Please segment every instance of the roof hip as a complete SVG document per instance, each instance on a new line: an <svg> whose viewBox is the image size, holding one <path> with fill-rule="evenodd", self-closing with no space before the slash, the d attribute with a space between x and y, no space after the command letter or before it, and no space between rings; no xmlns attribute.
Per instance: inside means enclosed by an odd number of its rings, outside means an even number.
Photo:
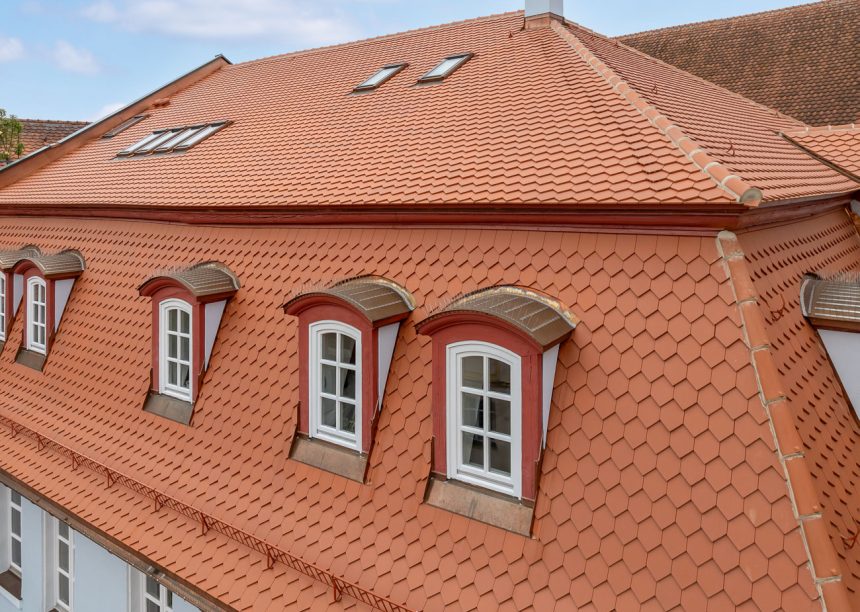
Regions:
<svg viewBox="0 0 860 612"><path fill-rule="evenodd" d="M721 162L712 157L706 150L690 137L678 126L672 122L611 68L596 56L585 44L562 23L555 21L550 26L591 68L607 81L614 90L625 99L676 146L691 162L707 175L722 189L728 193L738 202L750 207L757 207L763 199L762 191L750 185Z"/></svg>

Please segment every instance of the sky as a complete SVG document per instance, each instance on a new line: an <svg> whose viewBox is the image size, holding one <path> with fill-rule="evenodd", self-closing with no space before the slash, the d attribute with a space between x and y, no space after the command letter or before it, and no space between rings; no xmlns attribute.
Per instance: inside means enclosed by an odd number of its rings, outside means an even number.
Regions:
<svg viewBox="0 0 860 612"><path fill-rule="evenodd" d="M0 0L0 107L21 118L92 120L114 111L221 53L234 63L296 50L348 41L522 8L525 0ZM802 4L802 0L566 0L564 16L600 33L615 35Z"/></svg>

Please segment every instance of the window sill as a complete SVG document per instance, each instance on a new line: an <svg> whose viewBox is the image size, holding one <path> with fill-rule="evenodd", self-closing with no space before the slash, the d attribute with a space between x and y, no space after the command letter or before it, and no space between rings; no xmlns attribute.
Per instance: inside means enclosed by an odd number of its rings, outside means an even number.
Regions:
<svg viewBox="0 0 860 612"><path fill-rule="evenodd" d="M444 480L435 476L430 477L425 502L429 505L442 509L528 537L530 533L534 508L512 497L455 480Z"/></svg>
<svg viewBox="0 0 860 612"><path fill-rule="evenodd" d="M0 574L0 594L19 610L22 606L21 591L22 586L21 582L21 578L10 570L8 570Z"/></svg>
<svg viewBox="0 0 860 612"><path fill-rule="evenodd" d="M181 400L162 394L149 391L142 410L185 425L189 425L193 412L193 405L189 402Z"/></svg>
<svg viewBox="0 0 860 612"><path fill-rule="evenodd" d="M368 456L330 442L305 436L297 433L294 439L290 454L290 458L299 462L363 483Z"/></svg>
<svg viewBox="0 0 860 612"><path fill-rule="evenodd" d="M46 354L36 352L22 347L18 351L15 357L15 362L40 372L42 372L46 359Z"/></svg>

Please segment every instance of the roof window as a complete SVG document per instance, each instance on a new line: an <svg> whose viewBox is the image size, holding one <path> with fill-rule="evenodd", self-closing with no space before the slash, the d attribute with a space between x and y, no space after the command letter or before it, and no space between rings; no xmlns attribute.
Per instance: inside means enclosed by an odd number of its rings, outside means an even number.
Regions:
<svg viewBox="0 0 860 612"><path fill-rule="evenodd" d="M108 139L117 135L148 117L150 115L143 114L141 115L137 115L126 120L121 123L107 132L101 137L104 139Z"/></svg>
<svg viewBox="0 0 860 612"><path fill-rule="evenodd" d="M440 81L446 78L474 55L471 53L465 53L447 57L435 67L420 78L418 82L429 82Z"/></svg>
<svg viewBox="0 0 860 612"><path fill-rule="evenodd" d="M375 89L390 79L406 67L407 63L399 63L386 65L370 77L355 87L354 91L365 91Z"/></svg>
<svg viewBox="0 0 860 612"><path fill-rule="evenodd" d="M227 121L214 122L216 123L194 125L155 131L118 153L118 156L138 156L153 153L164 153L187 150L213 134L227 125Z"/></svg>

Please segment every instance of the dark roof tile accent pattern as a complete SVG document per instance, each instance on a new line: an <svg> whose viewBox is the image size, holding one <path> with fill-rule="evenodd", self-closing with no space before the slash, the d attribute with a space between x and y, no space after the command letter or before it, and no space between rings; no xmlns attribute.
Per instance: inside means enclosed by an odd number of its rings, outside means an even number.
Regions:
<svg viewBox="0 0 860 612"><path fill-rule="evenodd" d="M772 350L800 436L806 448L806 460L811 471L831 539L843 565L843 579L855 608L860 608L860 545L851 542L851 537L860 530L860 425L845 396L838 377L814 328L803 316L797 300L804 275L813 272L826 276L844 273L860 274L860 239L852 223L842 211L836 211L805 222L746 233L738 235L750 267L753 282L765 306L767 333L772 345Z"/></svg>
<svg viewBox="0 0 860 612"><path fill-rule="evenodd" d="M143 293L146 287L157 280L166 278L176 281L185 287L196 297L234 293L240 289L240 282L237 276L225 265L219 262L210 261L196 264L189 267L168 271L161 272L151 277L140 286L139 291Z"/></svg>
<svg viewBox="0 0 860 612"><path fill-rule="evenodd" d="M22 126L21 139L24 149L22 156L29 154L44 146L52 144L60 140L87 125L87 122L26 119L18 119Z"/></svg>
<svg viewBox="0 0 860 612"><path fill-rule="evenodd" d="M0 270L6 271L12 269L22 260L39 257L41 253L40 249L36 246L32 245L27 245L17 249L0 251Z"/></svg>
<svg viewBox="0 0 860 612"><path fill-rule="evenodd" d="M474 312L486 314L507 322L519 329L539 345L545 349L554 345L568 337L578 322L577 318L564 306L551 298L523 288L514 286L501 286L478 290L457 298L431 314L428 318L421 322L420 327L437 318L463 312Z"/></svg>
<svg viewBox="0 0 860 612"><path fill-rule="evenodd" d="M372 323L404 316L415 309L414 299L407 289L394 282L379 276L369 275L360 277L343 280L322 288L302 291L288 301L283 307L286 312L301 299L316 295L329 295L345 301L357 309Z"/></svg>
<svg viewBox="0 0 860 612"><path fill-rule="evenodd" d="M138 222L0 218L6 249L36 239L46 250L74 244L86 253L91 265L77 283L45 375L14 365L23 318L17 317L0 358L0 413L191 505L414 610L599 609L811 609L816 595L741 330L734 296L712 237L643 235L464 228L346 228L210 227ZM489 285L526 285L567 305L582 320L571 340L561 344L531 539L423 504L432 440L430 341L405 324L396 345L365 485L288 459L298 393L299 351L296 319L281 313L287 287L311 286L357 274L383 274L415 293L417 321L429 315L428 307ZM39 448L37 443L0 427L0 466L167 569L239 610L336 610L356 605L347 599L331 604L331 589L277 565L268 571L265 557L225 538L132 493ZM148 385L151 306L137 291L141 269L154 269L170 260L187 264L211 258L224 262L242 278L243 287L224 316L190 429L140 410Z"/></svg>
<svg viewBox="0 0 860 612"><path fill-rule="evenodd" d="M860 118L860 4L856 0L825 0L799 6L723 19L683 25L621 36L617 39L641 51L811 125L819 126L852 123Z"/></svg>

